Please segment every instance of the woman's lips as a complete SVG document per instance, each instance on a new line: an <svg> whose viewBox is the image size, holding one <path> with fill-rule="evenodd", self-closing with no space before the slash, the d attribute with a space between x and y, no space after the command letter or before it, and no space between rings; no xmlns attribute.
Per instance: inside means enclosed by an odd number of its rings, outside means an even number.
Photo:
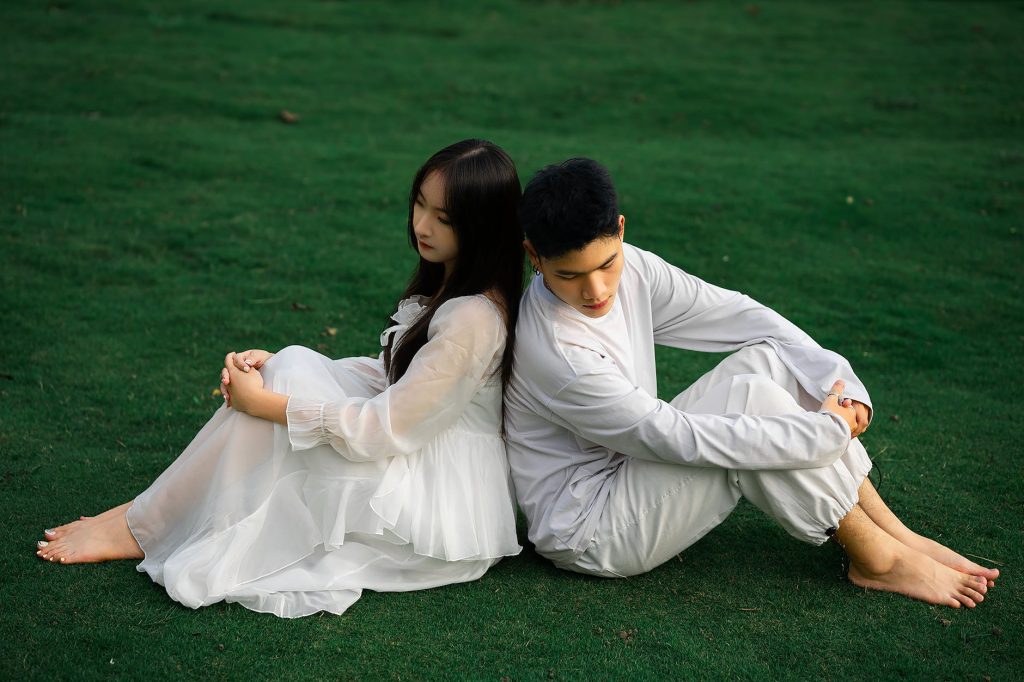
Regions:
<svg viewBox="0 0 1024 682"><path fill-rule="evenodd" d="M418 246L423 249L432 249L433 247L426 243L418 240Z"/></svg>

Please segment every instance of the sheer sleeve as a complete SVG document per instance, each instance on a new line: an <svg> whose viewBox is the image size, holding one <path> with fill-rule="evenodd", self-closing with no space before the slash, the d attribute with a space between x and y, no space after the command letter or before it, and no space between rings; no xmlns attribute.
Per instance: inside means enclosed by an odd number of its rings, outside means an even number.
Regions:
<svg viewBox="0 0 1024 682"><path fill-rule="evenodd" d="M483 296L453 298L438 309L428 328L428 340L416 354L403 377L374 397L325 402L290 395L287 410L288 432L293 449L300 450L328 443L346 458L355 461L375 460L414 452L455 423L482 384L487 380L503 350L506 336L504 321L495 306Z"/></svg>

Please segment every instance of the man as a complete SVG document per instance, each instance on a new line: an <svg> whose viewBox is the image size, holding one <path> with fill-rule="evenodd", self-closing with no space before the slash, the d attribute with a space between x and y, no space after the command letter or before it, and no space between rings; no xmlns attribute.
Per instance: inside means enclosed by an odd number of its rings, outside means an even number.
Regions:
<svg viewBox="0 0 1024 682"><path fill-rule="evenodd" d="M849 579L857 585L900 593L935 604L975 607L999 575L906 528L883 503L866 476L872 465L857 438L867 428L871 412L869 395L844 358L823 348L782 316L743 295L713 286L623 241L625 218L619 214L615 190L607 171L591 159L573 159L541 170L526 187L521 207L525 244L536 273L521 302L513 377L507 393L508 453L519 503L529 521L529 535L538 552L565 569L609 578L643 573L676 555L724 520L743 495L803 542L821 544L834 535L850 557ZM654 344L701 351L736 351L669 403L657 399Z"/></svg>

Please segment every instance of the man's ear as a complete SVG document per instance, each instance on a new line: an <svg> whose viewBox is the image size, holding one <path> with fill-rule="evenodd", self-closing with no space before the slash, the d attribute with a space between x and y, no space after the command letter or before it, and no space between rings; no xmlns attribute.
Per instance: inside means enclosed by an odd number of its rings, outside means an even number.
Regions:
<svg viewBox="0 0 1024 682"><path fill-rule="evenodd" d="M618 237L621 241L624 237L625 215L620 214L618 218Z"/></svg>
<svg viewBox="0 0 1024 682"><path fill-rule="evenodd" d="M524 250L525 249L531 262L531 264L535 271L539 271L540 267L540 258L528 238L523 241Z"/></svg>

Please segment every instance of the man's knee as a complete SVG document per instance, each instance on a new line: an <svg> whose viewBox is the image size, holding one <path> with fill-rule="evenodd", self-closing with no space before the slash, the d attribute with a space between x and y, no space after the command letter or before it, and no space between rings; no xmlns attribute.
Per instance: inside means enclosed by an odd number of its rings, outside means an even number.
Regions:
<svg viewBox="0 0 1024 682"><path fill-rule="evenodd" d="M762 342L742 348L731 355L729 360L733 360L743 369L743 373L766 375L775 378L781 372L788 372L788 369L772 345Z"/></svg>
<svg viewBox="0 0 1024 682"><path fill-rule="evenodd" d="M770 377L762 374L744 374L733 377L733 390L739 400L743 403L742 408L738 405L730 405L730 407L749 415L764 415L769 416L785 414L802 411L794 398L789 392Z"/></svg>

